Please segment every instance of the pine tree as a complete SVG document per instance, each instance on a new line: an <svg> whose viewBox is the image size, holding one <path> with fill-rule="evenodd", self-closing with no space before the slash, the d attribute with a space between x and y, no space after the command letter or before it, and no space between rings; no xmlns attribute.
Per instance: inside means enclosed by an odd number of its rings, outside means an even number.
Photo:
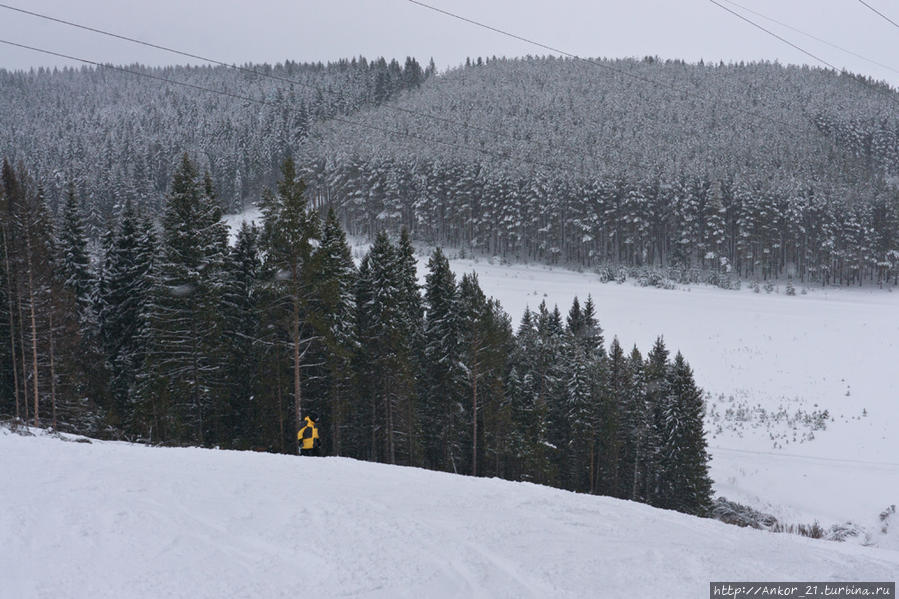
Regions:
<svg viewBox="0 0 899 599"><path fill-rule="evenodd" d="M89 313L93 305L93 295L95 287L90 267L90 262L87 250L87 241L83 219L80 210L80 206L75 194L74 183L68 183L62 221L58 236L58 242L59 268L62 274L65 288L71 291L76 298L81 314L82 322L86 323L93 320Z"/></svg>
<svg viewBox="0 0 899 599"><path fill-rule="evenodd" d="M491 314L488 310L487 299L480 287L475 273L463 275L459 288L460 348L462 365L466 373L468 394L470 398L471 438L471 467L470 471L473 476L478 476L478 431L479 403L478 386L485 374L486 367L485 363L489 342L488 338Z"/></svg>
<svg viewBox="0 0 899 599"><path fill-rule="evenodd" d="M342 434L347 423L353 384L352 357L358 346L356 334L356 304L355 291L357 275L345 234L334 212L329 209L324 226L321 245L317 252L317 263L320 273L317 285L317 311L321 316L318 328L327 363L328 395L326 421L330 423L329 445L332 454L343 455Z"/></svg>
<svg viewBox="0 0 899 599"><path fill-rule="evenodd" d="M418 465L422 464L421 422L420 407L418 402L421 365L424 344L423 333L423 318L424 310L417 275L417 264L411 238L407 230L403 227L396 249L396 261L399 309L399 316L402 329L399 351L401 368L398 372L399 379L397 385L400 399L397 412L398 428L405 437L404 450L409 464Z"/></svg>
<svg viewBox="0 0 899 599"><path fill-rule="evenodd" d="M621 463L621 496L636 501L644 501L643 494L645 490L643 483L646 466L646 456L652 451L648 444L651 422L651 417L647 404L645 378L645 365L641 354L635 345L628 359L627 364L629 375L629 389L623 403L622 428L624 435L624 444Z"/></svg>
<svg viewBox="0 0 899 599"><path fill-rule="evenodd" d="M148 324L148 352L143 368L141 396L152 406L154 438L169 441L205 444L218 442L222 435L221 425L222 411L220 391L223 373L220 306L224 258L227 250L227 230L221 219L221 212L214 197L210 177L200 177L194 165L185 154L173 180L162 223L162 240L159 259L154 269L154 286Z"/></svg>
<svg viewBox="0 0 899 599"><path fill-rule="evenodd" d="M244 222L238 232L235 243L228 254L225 265L225 280L222 298L222 333L225 357L225 372L222 392L226 398L222 427L226 434L220 441L224 446L245 449L261 446L264 442L259 432L262 428L257 425L263 417L258 401L262 391L259 381L265 378L263 351L260 346L261 310L259 295L259 282L261 275L261 258L258 245L259 228Z"/></svg>
<svg viewBox="0 0 899 599"><path fill-rule="evenodd" d="M622 457L624 441L623 426L623 408L630 391L630 378L626 358L617 338L613 338L607 359L605 383L603 388L600 421L600 468L601 482L600 489L606 494L618 497L625 496L622 492Z"/></svg>
<svg viewBox="0 0 899 599"><path fill-rule="evenodd" d="M646 401L649 420L649 427L647 432L642 485L644 500L655 506L660 505L661 455L664 426L663 411L668 393L668 351L665 346L663 338L659 336L647 357L644 372L644 379L646 391Z"/></svg>
<svg viewBox="0 0 899 599"><path fill-rule="evenodd" d="M466 419L463 398L465 375L460 366L460 327L457 286L447 258L438 247L429 259L425 290L424 358L423 375L423 423L425 438L426 462L433 468L458 472L462 453L463 424Z"/></svg>
<svg viewBox="0 0 899 599"><path fill-rule="evenodd" d="M314 335L310 322L306 318L313 292L315 271L312 266L313 248L319 244L318 214L308 211L305 196L305 184L297 175L293 158L286 158L281 169L281 177L275 195L268 194L264 197L262 206L263 224L261 243L265 258L265 266L274 302L285 305L273 308L280 313L283 309L281 325L286 331L285 348L289 350L292 367L293 389L293 424L296 431L302 427L302 367Z"/></svg>
<svg viewBox="0 0 899 599"><path fill-rule="evenodd" d="M668 373L668 395L662 414L661 465L660 506L699 516L706 515L711 506L712 484L708 474L708 456L703 427L704 408L701 391L695 384L692 371L679 351Z"/></svg>
<svg viewBox="0 0 899 599"><path fill-rule="evenodd" d="M16 424L22 420L23 411L24 392L22 388L24 372L19 371L20 362L18 357L24 349L20 345L18 331L22 324L18 318L19 286L17 278L19 261L18 243L19 237L14 234L17 221L21 191L14 170L5 158L2 167L2 179L0 179L0 232L2 239L3 280L2 285L4 305L3 324L3 364L10 367L4 371L3 395L8 399L8 413L14 414Z"/></svg>
<svg viewBox="0 0 899 599"><path fill-rule="evenodd" d="M571 438L571 450L569 454L569 473L570 489L595 492L596 470L598 412L596 398L595 362L591 358L583 340L577 336L582 332L583 322L570 316L566 352L568 371L566 389L566 398ZM579 308L576 302L572 309Z"/></svg>

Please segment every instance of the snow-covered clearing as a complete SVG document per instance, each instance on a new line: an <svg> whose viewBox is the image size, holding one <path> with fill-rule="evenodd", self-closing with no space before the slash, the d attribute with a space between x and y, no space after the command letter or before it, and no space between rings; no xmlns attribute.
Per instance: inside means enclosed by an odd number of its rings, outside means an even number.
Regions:
<svg viewBox="0 0 899 599"><path fill-rule="evenodd" d="M663 335L671 352L682 351L694 370L698 384L708 393L707 427L716 493L767 511L787 522L819 522L825 526L850 520L872 531L880 527L878 515L891 504L899 504L899 373L899 292L809 288L806 295L756 294L749 289L729 291L703 286L670 290L638 287L632 284L601 283L596 275L534 265L500 265L488 261L451 260L456 274L475 271L485 292L499 299L517 323L526 305L535 308L542 300L566 313L574 296L592 295L607 341L616 335L626 350L635 344L646 354L657 335ZM869 542L887 542L875 534ZM424 258L420 264L422 275L427 264Z"/></svg>
<svg viewBox="0 0 899 599"><path fill-rule="evenodd" d="M826 289L797 286L797 296L785 296L783 286L771 293L754 293L747 284L738 292L703 286L667 290L601 282L596 274L537 265L510 265L488 260L450 259L457 276L475 270L486 293L499 299L516 326L526 306L535 309L542 300L566 314L573 298L592 295L608 342L615 335L628 351L635 343L645 355L658 335L663 335L671 352L682 351L694 370L697 382L708 394L707 428L716 493L767 512L790 524L820 522L824 527L852 520L872 534L855 540L899 549L899 543L880 535L879 513L899 501L899 364L899 293L876 289ZM420 280L424 283L428 250L423 248L419 263ZM228 222L260 218L254 209ZM356 239L353 255L361 257L367 244Z"/></svg>
<svg viewBox="0 0 899 599"><path fill-rule="evenodd" d="M0 596L25 598L188 597L192 599L255 597L543 597L706 596L710 580L893 580L899 569L899 552L745 529L614 499L576 494L530 484L468 477L333 458L317 458L193 449L164 449L110 442L68 443L44 436L22 437L0 428L0 540Z"/></svg>

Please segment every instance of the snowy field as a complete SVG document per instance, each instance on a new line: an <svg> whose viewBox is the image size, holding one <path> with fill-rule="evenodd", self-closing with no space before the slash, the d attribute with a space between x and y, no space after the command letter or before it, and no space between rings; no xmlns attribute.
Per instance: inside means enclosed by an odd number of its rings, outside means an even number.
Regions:
<svg viewBox="0 0 899 599"><path fill-rule="evenodd" d="M787 296L781 292L726 291L706 286L668 290L638 287L632 284L601 283L596 275L532 265L493 265L486 261L452 260L456 274L475 271L485 292L499 299L516 322L528 304L532 309L544 300L566 314L574 296L592 295L607 342L616 335L626 350L636 344L645 355L658 335L663 335L672 354L680 349L693 367L698 384L708 393L707 428L716 494L769 512L786 522L809 524L816 520L825 527L850 520L872 532L870 537L857 540L883 545L878 515L892 504L899 504L899 361L899 291L809 288L806 295Z"/></svg>
<svg viewBox="0 0 899 599"><path fill-rule="evenodd" d="M154 448L112 442L74 443L44 436L22 437L0 428L0 573L0 596L14 598L184 598L407 597L704 597L712 580L892 581L899 570L899 552L739 528L621 500L576 494L530 484L468 477L333 458L317 458L195 449Z"/></svg>
<svg viewBox="0 0 899 599"><path fill-rule="evenodd" d="M683 351L708 399L707 428L716 493L772 514L787 523L819 523L825 527L850 520L871 533L855 541L899 548L880 533L879 514L893 504L899 505L899 298L899 291L807 288L807 293L787 297L781 288L772 293L755 293L746 285L738 292L702 286L669 290L638 287L632 284L601 283L595 274L536 265L504 265L486 260L454 260L450 262L458 278L465 272L477 271L484 292L499 299L516 326L526 306L536 308L542 300L566 314L574 296L593 296L607 342L616 335L627 352L635 343L645 355L658 335L663 335L671 352ZM418 266L422 283L426 272L427 250L423 250ZM258 217L258 210L230 218L232 222ZM354 256L361 257L365 249L361 242L354 245Z"/></svg>

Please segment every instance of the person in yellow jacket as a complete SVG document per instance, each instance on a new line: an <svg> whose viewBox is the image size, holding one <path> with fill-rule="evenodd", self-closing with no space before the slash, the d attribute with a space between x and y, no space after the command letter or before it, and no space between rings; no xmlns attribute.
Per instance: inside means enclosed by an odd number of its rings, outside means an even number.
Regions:
<svg viewBox="0 0 899 599"><path fill-rule="evenodd" d="M319 456L319 446L320 442L318 429L315 423L316 418L315 414L310 413L305 418L305 426L297 432L297 437L300 455L308 455Z"/></svg>

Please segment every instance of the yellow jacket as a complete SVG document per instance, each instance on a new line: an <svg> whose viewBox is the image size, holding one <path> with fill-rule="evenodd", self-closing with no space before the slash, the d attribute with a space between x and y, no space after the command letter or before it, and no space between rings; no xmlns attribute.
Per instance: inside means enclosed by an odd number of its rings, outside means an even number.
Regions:
<svg viewBox="0 0 899 599"><path fill-rule="evenodd" d="M302 450L310 450L319 446L319 434L318 429L315 424L309 416L305 416L306 425L297 433L297 439Z"/></svg>

